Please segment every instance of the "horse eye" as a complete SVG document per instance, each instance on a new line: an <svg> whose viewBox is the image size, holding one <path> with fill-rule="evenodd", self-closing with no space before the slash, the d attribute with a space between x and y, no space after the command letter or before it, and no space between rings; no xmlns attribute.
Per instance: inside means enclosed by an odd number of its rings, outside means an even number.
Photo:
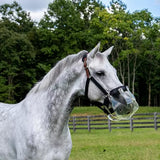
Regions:
<svg viewBox="0 0 160 160"><path fill-rule="evenodd" d="M99 76L104 76L106 74L102 71L98 71L100 72L96 72L96 75Z"/></svg>

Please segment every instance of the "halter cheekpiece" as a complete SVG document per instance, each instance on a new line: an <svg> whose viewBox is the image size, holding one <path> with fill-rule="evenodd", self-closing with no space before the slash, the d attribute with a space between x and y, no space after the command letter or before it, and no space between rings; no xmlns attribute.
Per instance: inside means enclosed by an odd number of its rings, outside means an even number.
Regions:
<svg viewBox="0 0 160 160"><path fill-rule="evenodd" d="M92 75L91 77L87 64L87 55L89 54L85 53L82 59L82 60L84 64L84 66L86 73L87 78L85 88L85 95L88 99L88 94L89 84L91 80L97 87L105 96L104 101L104 103L97 102L93 102L93 104L97 106L105 112L103 113L106 113L108 115L113 113L114 111L112 107L110 106L110 102L109 97L110 95L115 96L116 96L120 93L117 91L121 88L122 88L124 92L125 91L127 90L126 86L121 86L116 88L112 90L108 93L101 85Z"/></svg>

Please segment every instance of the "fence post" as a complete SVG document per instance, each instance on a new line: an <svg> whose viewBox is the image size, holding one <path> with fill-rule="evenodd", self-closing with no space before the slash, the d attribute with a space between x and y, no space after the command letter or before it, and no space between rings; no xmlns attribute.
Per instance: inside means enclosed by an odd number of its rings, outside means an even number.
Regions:
<svg viewBox="0 0 160 160"><path fill-rule="evenodd" d="M75 133L76 129L76 118L77 117L73 116L73 130Z"/></svg>
<svg viewBox="0 0 160 160"><path fill-rule="evenodd" d="M88 122L88 130L90 133L90 116L87 116Z"/></svg>
<svg viewBox="0 0 160 160"><path fill-rule="evenodd" d="M131 118L130 121L130 129L132 133L133 131L133 118Z"/></svg>
<svg viewBox="0 0 160 160"><path fill-rule="evenodd" d="M157 112L154 112L154 127L156 131L157 129Z"/></svg>
<svg viewBox="0 0 160 160"><path fill-rule="evenodd" d="M111 121L108 117L108 128L111 133Z"/></svg>

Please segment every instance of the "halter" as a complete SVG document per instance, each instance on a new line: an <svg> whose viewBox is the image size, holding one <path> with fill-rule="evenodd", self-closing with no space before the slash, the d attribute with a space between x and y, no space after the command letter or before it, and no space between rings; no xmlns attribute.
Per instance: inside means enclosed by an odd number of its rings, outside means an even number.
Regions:
<svg viewBox="0 0 160 160"><path fill-rule="evenodd" d="M98 89L102 91L102 92L106 97L104 99L104 103L97 102L93 102L93 104L97 106L105 112L103 113L106 113L108 115L114 113L114 112L113 108L109 105L110 103L109 97L110 95L114 96L118 96L119 92L118 91L120 88L124 90L122 91L126 91L127 90L126 86L121 86L116 88L112 90L108 93L94 77L90 75L90 74L87 64L87 54L85 54L82 59L86 73L87 78L85 88L85 95L88 99L88 94L89 84L91 80L95 85L96 85Z"/></svg>

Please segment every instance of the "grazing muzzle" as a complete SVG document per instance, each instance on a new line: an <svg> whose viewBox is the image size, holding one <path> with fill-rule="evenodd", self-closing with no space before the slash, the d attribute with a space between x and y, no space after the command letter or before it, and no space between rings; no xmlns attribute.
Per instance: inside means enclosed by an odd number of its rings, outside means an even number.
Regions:
<svg viewBox="0 0 160 160"><path fill-rule="evenodd" d="M120 86L122 87L119 87L110 91L110 95L109 93L107 97L108 98L109 104L105 103L105 100L104 103L105 107L108 107L104 109L107 109L110 105L113 111L112 114L108 109L108 118L111 120L126 120L130 119L133 114L137 111L139 107L133 94L129 91L128 87L124 86Z"/></svg>
<svg viewBox="0 0 160 160"><path fill-rule="evenodd" d="M105 98L103 103L97 102L92 103L96 105L101 109L107 114L109 119L112 120L116 121L117 120L126 120L130 119L133 114L137 111L139 107L133 94L129 91L128 87L124 86L121 86L114 89L109 92L104 89L96 80L92 75L91 77L89 70L87 66L86 59L87 61L87 56L85 55L82 60L83 60L84 64L84 67L86 71L87 79L85 89L85 96L88 97L88 94L89 84L91 80L99 90L103 93Z"/></svg>

